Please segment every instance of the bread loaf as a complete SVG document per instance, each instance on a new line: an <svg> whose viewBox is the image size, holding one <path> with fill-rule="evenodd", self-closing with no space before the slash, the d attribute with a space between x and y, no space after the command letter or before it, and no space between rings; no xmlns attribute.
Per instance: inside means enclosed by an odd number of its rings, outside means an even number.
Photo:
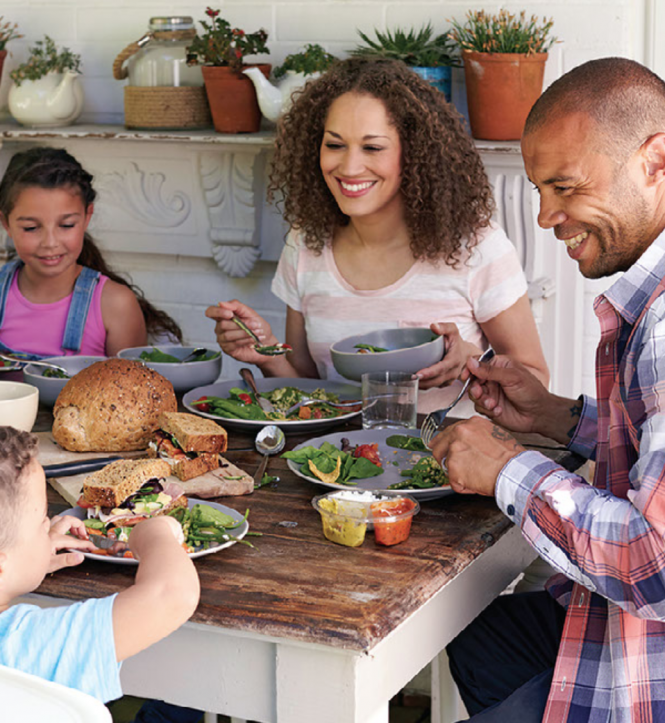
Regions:
<svg viewBox="0 0 665 723"><path fill-rule="evenodd" d="M78 452L99 451L128 451L145 449L158 427L158 418L161 412L177 411L177 400L171 383L159 374L139 362L116 358L112 358L89 366L74 376L61 391L54 407L53 438L65 449Z"/></svg>

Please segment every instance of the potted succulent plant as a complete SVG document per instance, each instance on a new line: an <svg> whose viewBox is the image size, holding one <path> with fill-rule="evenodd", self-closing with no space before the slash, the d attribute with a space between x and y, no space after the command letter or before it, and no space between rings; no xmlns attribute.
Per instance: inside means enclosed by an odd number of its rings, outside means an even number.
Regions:
<svg viewBox="0 0 665 723"><path fill-rule="evenodd" d="M25 125L36 126L58 126L71 124L78 118L83 107L83 92L78 80L80 69L80 57L67 48L59 49L48 35L42 40L38 41L29 49L30 55L28 60L14 69L9 75L14 82L9 92L8 103L10 112L17 121Z"/></svg>
<svg viewBox="0 0 665 723"><path fill-rule="evenodd" d="M207 7L206 14L211 21L199 21L204 32L197 36L187 48L188 63L201 65L215 130L228 133L255 132L259 130L261 116L253 84L241 71L249 67L257 67L268 78L271 68L270 64L249 65L245 63L245 56L269 53L266 43L268 35L264 29L251 33L232 27L230 23L219 16L220 11Z"/></svg>
<svg viewBox="0 0 665 723"><path fill-rule="evenodd" d="M472 134L475 138L493 140L518 140L521 136L528 112L542 91L545 64L549 49L556 39L550 35L553 22L544 18L539 22L535 15L528 19L523 11L516 16L503 9L497 14L489 14L482 11L468 11L464 25L453 19L450 37L460 49L464 65L469 118Z"/></svg>
<svg viewBox="0 0 665 723"><path fill-rule="evenodd" d="M401 28L391 31L381 32L375 29L376 39L372 39L358 29L358 34L364 43L350 52L355 56L388 58L403 61L422 77L444 92L447 100L451 100L451 68L459 64L459 53L446 32L435 36L433 26L429 23L418 30L412 28L407 31Z"/></svg>
<svg viewBox="0 0 665 723"><path fill-rule="evenodd" d="M17 24L12 24L9 22L3 22L4 18L0 15L0 77L1 79L3 65L7 54L6 45L10 40L15 39L22 38L23 36L17 32L18 28Z"/></svg>
<svg viewBox="0 0 665 723"><path fill-rule="evenodd" d="M255 87L261 112L269 121L276 122L279 117L290 105L293 93L301 88L309 80L317 77L334 63L336 59L333 55L327 53L323 47L317 44L307 44L302 51L287 56L282 64L273 70L273 74L276 79L283 79L277 86L271 84L257 68L249 68L243 71L251 80Z"/></svg>

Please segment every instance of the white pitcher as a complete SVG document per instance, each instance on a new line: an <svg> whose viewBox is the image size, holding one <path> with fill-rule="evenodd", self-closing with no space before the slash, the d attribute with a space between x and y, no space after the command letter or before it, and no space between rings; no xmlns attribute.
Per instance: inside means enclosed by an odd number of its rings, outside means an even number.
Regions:
<svg viewBox="0 0 665 723"><path fill-rule="evenodd" d="M71 125L79 116L83 107L83 91L78 79L78 73L67 71L63 73L51 72L37 80L23 80L20 85L13 84L9 91L8 104L11 115L22 125L34 127L53 127Z"/></svg>
<svg viewBox="0 0 665 723"><path fill-rule="evenodd" d="M291 97L293 93L307 82L320 76L319 72L307 74L290 70L286 72L286 77L276 86L271 83L258 68L248 68L242 72L250 78L255 87L260 110L265 117L272 122L276 122L281 113L285 112L291 104Z"/></svg>

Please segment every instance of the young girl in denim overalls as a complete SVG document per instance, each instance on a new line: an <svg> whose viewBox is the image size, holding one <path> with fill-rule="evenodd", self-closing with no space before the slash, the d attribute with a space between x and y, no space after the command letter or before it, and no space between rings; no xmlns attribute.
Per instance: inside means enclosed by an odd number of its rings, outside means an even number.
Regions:
<svg viewBox="0 0 665 723"><path fill-rule="evenodd" d="M92 186L92 176L64 149L38 147L13 155L0 185L0 221L14 244L18 258L0 268L0 351L32 359L75 354L113 356L122 348L147 344L147 333L164 331L181 340L180 328L165 313L157 310L144 299L142 293L107 267L99 251L86 231L92 216L96 193Z"/></svg>

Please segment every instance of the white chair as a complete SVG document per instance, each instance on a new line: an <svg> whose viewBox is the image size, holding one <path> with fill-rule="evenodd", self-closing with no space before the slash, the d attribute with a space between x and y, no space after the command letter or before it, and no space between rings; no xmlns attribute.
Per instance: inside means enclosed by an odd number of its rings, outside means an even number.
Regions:
<svg viewBox="0 0 665 723"><path fill-rule="evenodd" d="M112 723L111 713L101 702L89 695L78 691L5 666L0 666L0 698L2 710L0 718L7 721L26 721L30 723L44 722L53 723Z"/></svg>

